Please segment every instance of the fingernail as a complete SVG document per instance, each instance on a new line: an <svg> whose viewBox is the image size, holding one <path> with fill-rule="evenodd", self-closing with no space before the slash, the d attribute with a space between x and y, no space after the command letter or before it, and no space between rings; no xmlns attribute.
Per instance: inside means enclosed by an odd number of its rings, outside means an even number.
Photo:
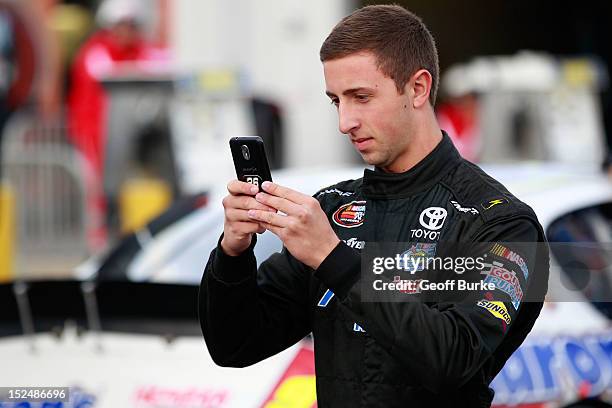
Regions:
<svg viewBox="0 0 612 408"><path fill-rule="evenodd" d="M257 193L255 196L256 201L260 202L262 198L262 194L261 193Z"/></svg>
<svg viewBox="0 0 612 408"><path fill-rule="evenodd" d="M255 194L259 192L259 191L258 187L254 186L252 186L250 190L251 194Z"/></svg>
<svg viewBox="0 0 612 408"><path fill-rule="evenodd" d="M271 186L271 183L269 181L265 181L262 183L262 187L265 189Z"/></svg>
<svg viewBox="0 0 612 408"><path fill-rule="evenodd" d="M254 218L255 216L255 211L253 210L249 210L247 213L249 217Z"/></svg>

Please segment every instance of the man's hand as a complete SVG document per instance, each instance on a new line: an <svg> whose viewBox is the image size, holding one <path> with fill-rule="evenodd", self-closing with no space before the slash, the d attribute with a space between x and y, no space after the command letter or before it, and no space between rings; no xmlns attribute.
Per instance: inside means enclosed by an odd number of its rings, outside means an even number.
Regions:
<svg viewBox="0 0 612 408"><path fill-rule="evenodd" d="M248 210L248 215L252 220L256 220L267 229L271 231L280 238L292 255L303 263L316 270L323 261L327 257L340 241L328 222L327 216L322 210L319 203L315 198L270 182L264 182L262 186L265 193L258 193L254 198L261 204L275 209L287 215L256 209Z"/></svg>
<svg viewBox="0 0 612 408"><path fill-rule="evenodd" d="M248 216L248 210L256 210L264 212L277 212L274 208L269 207L256 201L254 197L259 190L257 186L237 180L233 180L228 183L227 187L229 194L222 201L224 208L224 236L221 242L221 247L226 254L232 256L238 256L248 248L251 242L253 233L261 233L265 231L265 227L252 218Z"/></svg>

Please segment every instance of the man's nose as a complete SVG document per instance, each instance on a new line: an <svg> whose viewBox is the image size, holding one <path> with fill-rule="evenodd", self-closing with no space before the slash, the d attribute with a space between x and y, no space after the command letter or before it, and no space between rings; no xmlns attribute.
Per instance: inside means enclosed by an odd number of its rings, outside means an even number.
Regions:
<svg viewBox="0 0 612 408"><path fill-rule="evenodd" d="M359 127L359 121L355 111L349 107L341 104L338 110L339 124L339 128L340 132L344 134L348 134L352 131Z"/></svg>

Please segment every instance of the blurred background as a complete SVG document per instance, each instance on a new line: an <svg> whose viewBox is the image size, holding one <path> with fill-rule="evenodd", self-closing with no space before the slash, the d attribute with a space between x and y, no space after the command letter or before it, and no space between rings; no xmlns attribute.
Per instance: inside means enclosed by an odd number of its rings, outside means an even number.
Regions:
<svg viewBox="0 0 612 408"><path fill-rule="evenodd" d="M366 3L353 0L275 1L265 0L0 0L0 277L13 304L3 306L6 334L34 333L64 326L63 318L41 329L29 318L31 306L20 301L33 283L15 287L14 283L78 279L102 285L101 281L162 282L189 286L160 296L166 301L193 294L204 263L220 232L219 195L234 172L227 141L234 135L262 136L274 174L299 188L311 184L313 190L359 172L360 158L338 130L336 112L324 93L324 81L318 53L322 41L342 17ZM609 337L609 279L612 189L608 182L612 128L612 100L609 84L612 49L612 2L591 0L573 1L406 0L397 2L421 16L434 35L440 55L441 83L436 111L439 121L466 159L485 165L497 177L517 183L518 196L533 204L549 233L560 241L599 242L600 278L585 296L596 308L595 326ZM76 327L103 329L96 303L112 297L116 312L125 289L125 310L133 307L139 289L110 287L103 293L77 285ZM612 382L612 353L602 345L608 366L600 369L601 378L577 373L570 397L554 395L559 401L609 392ZM575 249L584 268L561 283L585 288L582 272L595 270ZM509 396L527 382L509 376L503 386ZM232 400L225 394L216 394L207 407ZM174 305L188 317L193 304ZM562 310L565 317L592 312ZM190 250L181 264L177 250ZM57 299L44 286L40 296ZM210 209L200 222L192 217ZM192 248L187 246L198 239L206 243ZM508 396L504 403L520 403ZM552 203L566 206L553 211ZM165 326L161 334L175 333ZM592 333L594 325L580 329ZM546 327L559 325L554 319Z"/></svg>

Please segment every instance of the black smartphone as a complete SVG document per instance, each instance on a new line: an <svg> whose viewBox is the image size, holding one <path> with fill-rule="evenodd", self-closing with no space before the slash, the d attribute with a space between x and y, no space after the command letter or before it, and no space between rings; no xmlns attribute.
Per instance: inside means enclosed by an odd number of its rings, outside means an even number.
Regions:
<svg viewBox="0 0 612 408"><path fill-rule="evenodd" d="M242 136L231 138L229 143L238 180L253 184L258 187L260 191L263 191L261 186L264 181L272 181L272 179L263 141L259 136Z"/></svg>

